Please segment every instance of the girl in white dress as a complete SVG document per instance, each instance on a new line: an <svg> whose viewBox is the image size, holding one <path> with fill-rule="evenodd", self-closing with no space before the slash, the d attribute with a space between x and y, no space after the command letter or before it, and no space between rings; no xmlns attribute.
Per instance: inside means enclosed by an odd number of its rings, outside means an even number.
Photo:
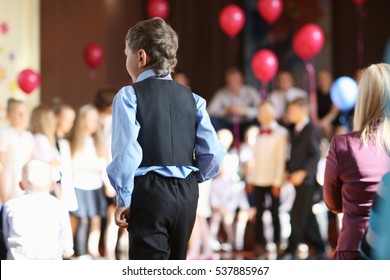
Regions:
<svg viewBox="0 0 390 280"><path fill-rule="evenodd" d="M65 204L69 211L74 211L78 209L78 205L73 181L73 173L72 166L71 151L69 142L66 137L73 127L75 118L75 112L73 108L68 105L61 104L63 105L56 106L54 110L56 121L56 147L60 155L60 159L61 163L60 168L61 178L59 183L61 190L61 199Z"/></svg>
<svg viewBox="0 0 390 280"><path fill-rule="evenodd" d="M107 202L104 195L103 182L103 173L106 167L106 151L99 123L99 117L97 109L91 105L86 105L81 107L76 117L75 124L71 138L71 148L73 164L73 179L79 208L72 213L78 220L75 237L75 255L83 258L90 254L94 257L99 257L98 245L100 236L100 224L101 218L106 216Z"/></svg>
<svg viewBox="0 0 390 280"><path fill-rule="evenodd" d="M0 131L0 197L3 204L9 200L23 193L18 186L21 176L22 167L27 161L31 159L34 148L34 141L33 136L29 131L25 130L29 117L26 105L21 101L9 98L7 108L7 115L10 125Z"/></svg>
<svg viewBox="0 0 390 280"><path fill-rule="evenodd" d="M35 147L33 155L34 158L39 160L44 161L50 164L53 170L53 175L57 178L52 178L58 181L60 178L60 169L61 161L59 152L56 148L55 135L55 131L56 125L54 113L52 109L44 105L39 105L32 110L30 129L34 136ZM60 188L57 185L53 191L52 189L52 194L60 198L61 196Z"/></svg>

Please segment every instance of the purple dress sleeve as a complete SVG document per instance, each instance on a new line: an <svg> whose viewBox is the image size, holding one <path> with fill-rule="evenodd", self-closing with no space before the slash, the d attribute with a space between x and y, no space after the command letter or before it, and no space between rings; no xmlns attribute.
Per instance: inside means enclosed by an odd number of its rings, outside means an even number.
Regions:
<svg viewBox="0 0 390 280"><path fill-rule="evenodd" d="M326 164L324 180L323 196L326 204L330 211L334 213L342 213L342 199L341 190L342 182L339 178L338 173L339 164L337 156L337 138L334 138L331 143L329 152L327 157Z"/></svg>

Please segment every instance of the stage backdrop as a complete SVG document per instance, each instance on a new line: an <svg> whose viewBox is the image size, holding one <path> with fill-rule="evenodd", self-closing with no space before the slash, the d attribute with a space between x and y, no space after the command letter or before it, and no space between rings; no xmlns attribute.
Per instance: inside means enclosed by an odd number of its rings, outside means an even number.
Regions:
<svg viewBox="0 0 390 280"><path fill-rule="evenodd" d="M30 95L27 95L18 87L17 80L18 75L23 69L30 68L40 73L40 64L39 7L40 0L0 0L0 124L3 125L6 117L6 105L8 98L12 97L24 100L28 105L31 108L38 104L40 99L40 91L39 87L33 91Z"/></svg>

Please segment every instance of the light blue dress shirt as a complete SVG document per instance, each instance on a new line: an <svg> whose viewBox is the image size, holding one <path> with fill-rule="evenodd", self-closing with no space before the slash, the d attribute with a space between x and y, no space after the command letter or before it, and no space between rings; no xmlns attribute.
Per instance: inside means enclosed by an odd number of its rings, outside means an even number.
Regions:
<svg viewBox="0 0 390 280"><path fill-rule="evenodd" d="M107 173L111 183L117 194L117 206L124 207L130 206L131 202L131 197L134 186L134 177L144 175L149 172L153 171L165 177L185 178L193 171L198 181L202 182L215 177L218 173L225 154L225 150L219 141L206 110L206 101L201 97L193 93L194 98L197 106L197 119L198 125L196 133L195 146L195 161L194 166L161 166L139 167L142 160L142 149L137 140L139 133L140 125L136 118L137 106L137 98L133 86L125 86L117 94L113 102L112 142L111 146L112 160L107 169ZM156 76L154 70L146 70L139 75L137 82ZM164 79L173 79L168 74Z"/></svg>

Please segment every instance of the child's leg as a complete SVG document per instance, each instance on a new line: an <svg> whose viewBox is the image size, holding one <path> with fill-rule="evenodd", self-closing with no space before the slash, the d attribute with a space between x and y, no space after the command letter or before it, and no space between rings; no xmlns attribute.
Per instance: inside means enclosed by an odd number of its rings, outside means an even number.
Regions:
<svg viewBox="0 0 390 280"><path fill-rule="evenodd" d="M199 246L201 241L200 238L201 235L200 234L201 227L200 223L200 219L197 215L195 222L191 235L190 239L188 243L188 252L187 254L189 259L193 258L197 258L200 254Z"/></svg>
<svg viewBox="0 0 390 280"><path fill-rule="evenodd" d="M99 216L95 216L90 219L91 223L90 222L90 227L88 243L88 247L89 251L93 257L98 257L100 256L99 249L99 242L101 231L101 219Z"/></svg>
<svg viewBox="0 0 390 280"><path fill-rule="evenodd" d="M230 210L231 209L226 209L224 212L223 222L223 226L226 234L227 236L227 243L230 245L232 245L235 239L234 229L233 228L233 224L235 216L235 212Z"/></svg>
<svg viewBox="0 0 390 280"><path fill-rule="evenodd" d="M249 218L249 210L240 210L238 214L236 227L235 244L236 250L243 250L244 246L244 242L246 226Z"/></svg>
<svg viewBox="0 0 390 280"><path fill-rule="evenodd" d="M79 217L78 220L77 226L75 234L75 254L76 256L80 256L87 255L88 253L88 243L90 227L90 221L88 217Z"/></svg>
<svg viewBox="0 0 390 280"><path fill-rule="evenodd" d="M113 260L116 259L115 251L117 242L118 240L118 227L115 223L114 214L115 209L115 205L109 205L107 211L107 222L105 236L105 256L109 259Z"/></svg>
<svg viewBox="0 0 390 280"><path fill-rule="evenodd" d="M209 225L206 218L205 217L201 217L199 218L200 230L200 235L202 250L201 249L202 255L207 255L205 256L211 255L212 251L211 247L210 246L210 236L211 238L210 232Z"/></svg>

